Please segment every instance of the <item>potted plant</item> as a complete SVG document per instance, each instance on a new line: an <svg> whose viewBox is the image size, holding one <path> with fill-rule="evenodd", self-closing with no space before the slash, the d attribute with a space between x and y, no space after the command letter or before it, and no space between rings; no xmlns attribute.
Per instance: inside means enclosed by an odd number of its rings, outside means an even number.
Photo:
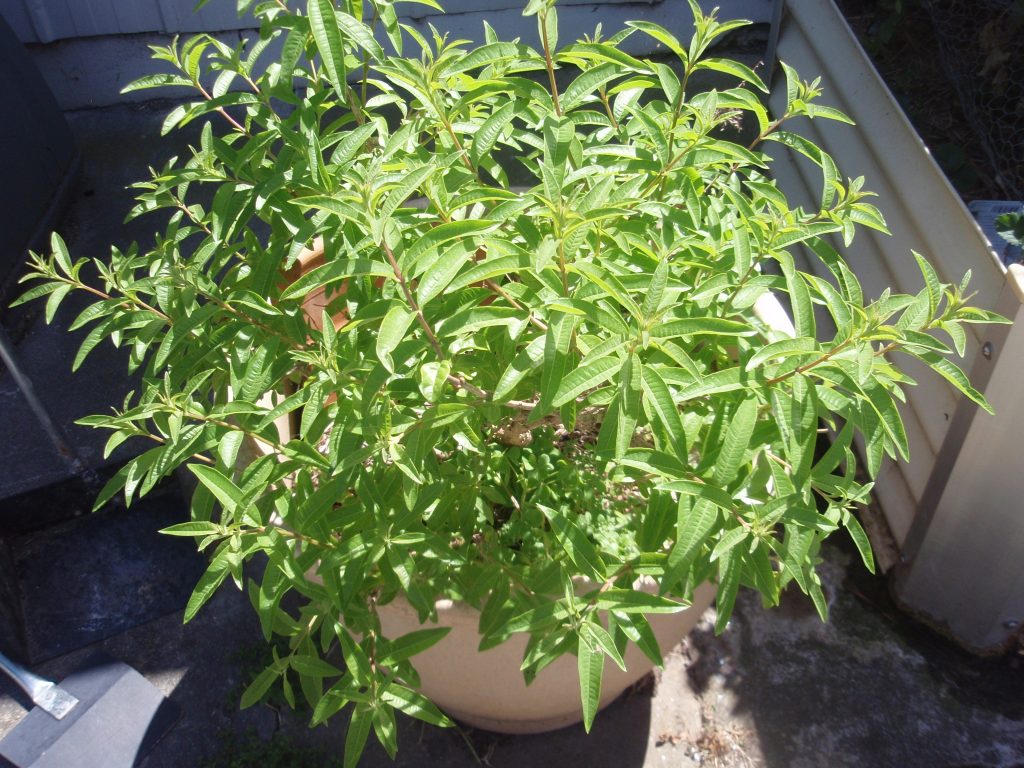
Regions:
<svg viewBox="0 0 1024 768"><path fill-rule="evenodd" d="M319 723L348 707L346 764L356 762L371 729L390 753L396 751L395 709L436 724L449 722L424 691L464 717L476 716L429 688L424 658L454 644L457 669L474 654L448 636L453 611L468 616L481 657L517 641L511 671L531 682L560 667L579 679L574 712L590 728L612 670L645 655L658 663L667 642L658 623L717 594L717 629L725 627L740 585L752 587L771 605L792 584L810 596L824 619L827 606L814 568L822 539L845 528L872 569L870 545L852 510L866 499L884 456L907 457L898 404L909 379L891 361L897 352L922 362L985 407L949 354L964 351L963 323L1000 319L965 304L966 283L944 286L921 256L922 291L867 300L850 268L824 238L836 232L847 245L857 225L886 230L859 178L844 182L831 158L790 128L795 118L846 119L818 101L820 89L784 66L789 106L773 120L758 98L765 84L745 65L707 55L711 44L744 22L720 22L691 1L696 33L687 45L650 22L558 47L556 10L549 0L532 0L524 12L538 20L540 51L486 29L479 48L400 26L392 4L310 0L298 11L277 0L249 5L262 24L259 41L233 48L207 35L153 50L175 73L147 76L130 87L192 86L199 96L169 113L164 131L203 119L200 144L141 183L136 214L171 213L155 246L74 261L57 235L50 257L33 256L25 301L47 295L47 318L72 289L97 296L71 327L91 326L76 364L105 338L127 349L141 385L121 410L81 421L111 431L110 448L136 436L155 443L116 474L96 503L122 491L128 502L183 465L198 478L189 520L164 532L194 537L212 559L184 613L189 620L225 580L248 590L267 639L283 634L289 645L244 693L247 705L278 684L291 702L297 683ZM798 150L823 171L820 205L794 210L770 178L771 146ZM621 50L628 35L650 35L667 58L641 61ZM799 269L792 252L798 245L829 269L830 281ZM788 306L793 325L773 321L764 309L778 297ZM726 78L722 91L693 88L707 72ZM242 567L258 554L266 559L261 575ZM834 433L830 448L817 450L822 430Z"/></svg>

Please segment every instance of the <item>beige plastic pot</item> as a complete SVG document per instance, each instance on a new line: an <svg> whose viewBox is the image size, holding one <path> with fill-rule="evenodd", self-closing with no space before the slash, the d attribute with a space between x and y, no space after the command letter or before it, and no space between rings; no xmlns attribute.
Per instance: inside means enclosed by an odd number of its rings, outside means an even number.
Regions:
<svg viewBox="0 0 1024 768"><path fill-rule="evenodd" d="M520 669L528 635L517 634L503 644L483 652L479 651L478 611L462 603L442 600L437 602L438 625L453 628L443 640L414 658L421 680L420 690L444 711L462 722L491 731L520 734L550 731L582 721L577 662L575 655L563 656L541 671L530 686L526 686ZM651 614L648 619L663 653L668 654L693 628L714 599L717 590L709 583L696 588L692 606L677 614ZM605 658L600 707L604 707L654 668L651 662L635 645L630 644L624 656L627 672ZM423 628L415 611L406 601L400 599L378 609L384 635L395 637Z"/></svg>
<svg viewBox="0 0 1024 768"><path fill-rule="evenodd" d="M530 686L526 685L520 668L528 637L518 633L503 644L483 652L479 651L479 611L461 603L441 599L436 604L439 625L453 628L443 640L413 659L421 680L420 691L451 716L476 727L503 733L536 733L558 729L583 720L576 656L563 656L542 670ZM715 597L716 587L706 583L695 590L692 606L676 614L652 614L647 618L663 652L667 654L691 631ZM601 709L654 668L652 662L634 645L630 644L624 656L626 672L606 658L600 705ZM394 638L423 628L415 610L402 598L378 608L384 635ZM303 250L292 270L284 275L287 284L324 262L323 240L318 239L310 249ZM330 299L322 290L309 295L302 303L310 326L319 330L323 311ZM283 438L291 436L287 418L277 424ZM349 320L342 312L332 316L337 329ZM309 578L320 581L314 572L308 573Z"/></svg>

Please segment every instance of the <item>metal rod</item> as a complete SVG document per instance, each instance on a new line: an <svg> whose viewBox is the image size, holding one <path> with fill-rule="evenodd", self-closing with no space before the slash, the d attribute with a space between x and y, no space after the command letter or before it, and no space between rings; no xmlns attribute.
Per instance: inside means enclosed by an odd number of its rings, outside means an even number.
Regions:
<svg viewBox="0 0 1024 768"><path fill-rule="evenodd" d="M79 703L77 698L72 695L55 683L38 676L0 653L0 669L22 688L35 704L58 720L62 719Z"/></svg>
<svg viewBox="0 0 1024 768"><path fill-rule="evenodd" d="M0 359L11 374L17 386L57 452L73 472L91 485L99 482L95 474L81 459L70 443L63 431L50 415L46 408L37 396L30 380L17 364L14 348L4 328L0 324Z"/></svg>

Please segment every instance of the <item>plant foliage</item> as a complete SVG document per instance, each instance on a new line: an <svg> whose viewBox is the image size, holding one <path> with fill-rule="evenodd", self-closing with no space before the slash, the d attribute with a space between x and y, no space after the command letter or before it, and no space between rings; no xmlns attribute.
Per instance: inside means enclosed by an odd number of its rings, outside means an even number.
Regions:
<svg viewBox="0 0 1024 768"><path fill-rule="evenodd" d="M886 456L906 458L909 444L897 409L910 379L891 362L896 352L920 361L984 408L987 404L947 356L964 350L964 323L999 319L965 304L966 283L945 286L921 256L921 292L868 298L828 236L849 244L858 225L886 231L859 178L844 181L832 158L792 128L796 118L848 121L841 112L818 103L820 89L783 64L789 104L774 118L761 104L761 78L742 64L708 54L717 40L745 22L720 22L691 3L697 30L689 43L648 22L559 46L556 11L550 0L530 0L542 45L504 41L487 25L479 47L401 25L391 0L354 1L242 2L261 21L260 40L232 47L206 34L152 50L174 73L146 76L129 87L189 86L197 95L168 114L165 132L202 120L201 139L188 158L170 161L141 185L133 217L163 210L170 220L154 246L74 261L57 235L50 257L34 257L25 300L47 297L47 318L72 289L97 297L71 327L90 327L74 367L103 339L126 349L142 383L120 411L81 422L112 431L108 450L137 435L153 442L114 477L96 504L121 491L129 502L182 465L197 477L190 519L164 532L196 539L211 561L185 611L189 620L225 580L249 591L266 636L286 635L288 646L242 696L248 706L277 684L294 701L296 684L318 723L349 708L346 765L354 765L371 730L392 755L396 748L395 710L443 726L449 719L418 691L414 657L446 634L430 624L436 598L454 597L479 607L482 648L528 632L527 680L560 655L577 655L586 727L595 716L606 655L618 662L628 642L661 660L646 615L682 609L699 583L718 584L718 630L727 622L740 585L754 587L770 605L790 583L809 595L824 618L827 606L814 565L821 540L845 528L871 569L870 545L852 510L869 499L853 444L861 440L866 477L874 478ZM821 197L812 209L792 207L771 178L772 151L794 149L821 170ZM403 637L383 637L378 609L400 595L419 611L425 628ZM668 56L638 60L621 48L628 36L650 36ZM765 319L773 296L789 307L792 328ZM242 565L259 553L268 558L262 577L247 577ZM693 87L710 73L731 85L716 91ZM801 271L793 252L802 245L818 271ZM835 434L827 452L816 451L823 426ZM281 608L287 593L298 594L300 608ZM640 576L654 580L656 595L639 589Z"/></svg>

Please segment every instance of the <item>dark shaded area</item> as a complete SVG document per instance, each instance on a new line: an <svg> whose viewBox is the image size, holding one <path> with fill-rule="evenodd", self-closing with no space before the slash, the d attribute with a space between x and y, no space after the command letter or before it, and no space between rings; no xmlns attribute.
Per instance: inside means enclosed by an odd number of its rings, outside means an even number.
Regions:
<svg viewBox="0 0 1024 768"><path fill-rule="evenodd" d="M1012 176L1021 174L1014 156L995 157L982 146L987 134L1020 135L1021 107L1009 102L1011 94L1020 90L1020 83L999 83L999 68L1010 62L1019 67L1024 60L1020 38L1020 10L1013 12L1011 3L965 2L961 0L934 0L934 18L923 0L836 0L839 7L885 81L957 191L967 201L979 199L1006 199L1013 192ZM979 104L1001 105L1003 92L1007 95L1005 111L981 115ZM933 19L950 20L942 39ZM957 90L952 69L961 69L961 93ZM959 54L949 48L953 35L959 46ZM1000 42L1003 33L1009 38Z"/></svg>
<svg viewBox="0 0 1024 768"><path fill-rule="evenodd" d="M0 301L5 295L4 287L15 272L24 250L53 222L70 187L79 156L72 135L51 93L20 42L5 21L0 16L0 93L4 106L4 118L0 125L0 145L5 149L0 155L0 177L4 182L0 187L0 230L5 234L0 249Z"/></svg>
<svg viewBox="0 0 1024 768"><path fill-rule="evenodd" d="M75 184L70 208L57 227L75 258L105 256L112 244L125 249L131 242L152 243L171 215L166 211L129 222L123 220L133 204L135 192L129 185L148 177L148 167L160 168L169 156L186 154L188 142L198 142L198 124L161 140L160 127L169 106L162 102L69 114L67 118L83 155L82 178ZM103 455L108 432L76 425L74 421L86 415L107 412L121 404L136 380L127 374L127 354L105 341L97 346L74 375L71 368L88 327L72 332L66 330L93 297L71 293L48 326L44 321L44 301L38 301L12 309L6 305L21 291L13 287L0 307L0 321L14 342L17 362L52 419L67 436L71 448L83 465L99 473L119 465L142 450L141 444L130 442L119 447L109 458ZM83 486L65 458L57 453L9 373L0 366L0 435L11 436L0 442L0 528L34 528L41 516L48 522L71 518L90 504L98 488ZM20 501L10 508L4 500L63 483L70 483L68 495L59 492L43 513L38 509L26 514ZM20 257L12 279L25 271ZM77 482L84 502L75 500Z"/></svg>
<svg viewBox="0 0 1024 768"><path fill-rule="evenodd" d="M188 519L187 505L173 489L150 496L127 510L113 504L100 513L8 539L20 599L27 657L33 663L80 648L181 608L205 568L205 558L196 552L192 541L160 535L158 530Z"/></svg>

